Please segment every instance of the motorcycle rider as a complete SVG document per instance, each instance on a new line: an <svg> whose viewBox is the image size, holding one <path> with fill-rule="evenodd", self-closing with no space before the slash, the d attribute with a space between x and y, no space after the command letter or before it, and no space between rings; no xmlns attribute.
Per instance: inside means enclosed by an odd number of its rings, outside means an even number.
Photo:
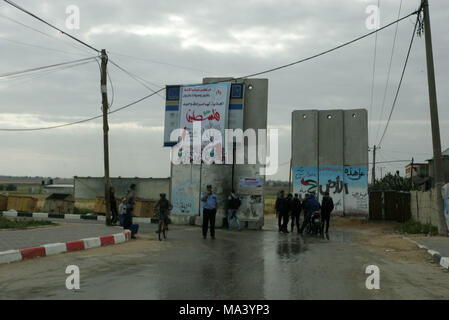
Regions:
<svg viewBox="0 0 449 320"><path fill-rule="evenodd" d="M319 203L316 199L314 193L310 193L307 199L304 207L305 211L305 217L299 233L302 234L305 227L309 222L310 224L310 219L315 211L319 211L321 207Z"/></svg>

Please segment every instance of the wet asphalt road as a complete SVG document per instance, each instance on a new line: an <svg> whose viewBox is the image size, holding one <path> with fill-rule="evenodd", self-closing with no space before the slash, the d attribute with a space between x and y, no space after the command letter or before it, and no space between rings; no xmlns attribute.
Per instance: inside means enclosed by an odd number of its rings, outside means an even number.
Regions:
<svg viewBox="0 0 449 320"><path fill-rule="evenodd" d="M202 239L200 227L171 227L168 241L158 242L153 231L154 226L148 226L141 230L147 232L140 240L120 245L49 257L7 265L0 265L0 299L196 299L200 300L217 299L384 299L449 298L449 281L443 286L437 276L439 271L425 265L404 263L389 260L353 242L354 232L336 230L330 233L330 240L313 237L303 237L296 234L283 235L275 231L238 231L217 230L217 239ZM381 290L367 290L365 286L365 267L371 264L377 264L381 270ZM70 264L79 266L81 274L81 290L70 291L65 288L65 267ZM435 280L424 278L434 272ZM440 276L447 278L446 274Z"/></svg>

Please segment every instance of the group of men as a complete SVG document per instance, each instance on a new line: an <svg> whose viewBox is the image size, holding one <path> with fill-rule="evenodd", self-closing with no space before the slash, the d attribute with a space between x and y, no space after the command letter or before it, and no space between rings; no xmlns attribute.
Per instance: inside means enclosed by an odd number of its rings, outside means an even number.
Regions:
<svg viewBox="0 0 449 320"><path fill-rule="evenodd" d="M302 234L305 227L309 223L313 213L321 210L321 220L322 218L321 232L323 235L324 227L327 235L329 228L330 215L334 208L333 200L327 191L324 195L321 205L315 197L314 193L308 193L302 201L296 192L294 196L290 193L286 198L283 189L276 200L275 208L278 219L279 232L289 233L288 228L289 219L291 216L291 233L296 225L298 233ZM132 183L126 195L122 200L118 215L115 200L114 189L111 188L111 210L113 214L112 223L117 223L117 216L120 217L120 225L127 229L131 230L131 237L135 239L139 226L132 223L132 218L136 196L136 185ZM203 204L203 221L202 230L203 238L206 239L210 224L210 237L215 240L215 221L218 204L218 197L212 190L212 186L207 184L207 192L203 193L201 197ZM237 216L237 212L241 204L240 198L232 191L228 198L228 223L229 229L232 229L232 219L236 220L238 230L240 230L240 224ZM155 204L155 209L159 209L161 219L164 219L168 223L168 215L172 206L166 195L162 193L159 201ZM304 211L304 218L300 228L300 213Z"/></svg>
<svg viewBox="0 0 449 320"><path fill-rule="evenodd" d="M326 234L328 234L329 228L330 215L334 208L333 201L328 192L324 194L321 205L315 197L315 193L308 193L302 201L297 193L295 193L294 198L290 193L286 198L283 189L276 200L275 209L278 219L279 232L289 233L288 228L289 217L291 217L291 231L292 233L296 224L296 226L298 233L302 234L304 229L310 221L311 218L314 212L321 210L321 217L322 221L321 228L321 234L324 234L324 227ZM301 212L304 212L304 218L301 227L299 221Z"/></svg>

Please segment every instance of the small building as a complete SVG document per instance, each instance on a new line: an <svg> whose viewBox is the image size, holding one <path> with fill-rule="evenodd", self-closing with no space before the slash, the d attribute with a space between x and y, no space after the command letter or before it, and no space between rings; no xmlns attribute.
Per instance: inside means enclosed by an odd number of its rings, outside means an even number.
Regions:
<svg viewBox="0 0 449 320"><path fill-rule="evenodd" d="M405 168L405 178L420 177L424 178L428 176L429 175L428 170L428 163L409 163ZM412 171L412 166L413 168L413 174Z"/></svg>
<svg viewBox="0 0 449 320"><path fill-rule="evenodd" d="M74 189L74 185L72 184L50 184L52 185L48 185L44 186L45 193L50 194L54 194L58 193L59 194L73 194Z"/></svg>
<svg viewBox="0 0 449 320"><path fill-rule="evenodd" d="M64 194L54 193L45 199L44 208L44 212L50 213L65 214L74 214L74 197L70 194Z"/></svg>

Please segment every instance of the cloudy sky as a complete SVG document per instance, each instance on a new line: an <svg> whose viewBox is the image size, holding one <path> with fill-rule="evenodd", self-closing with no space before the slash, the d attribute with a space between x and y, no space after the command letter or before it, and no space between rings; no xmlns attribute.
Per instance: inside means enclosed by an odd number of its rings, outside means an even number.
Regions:
<svg viewBox="0 0 449 320"><path fill-rule="evenodd" d="M209 0L196 1L146 0L48 1L14 0L20 5L94 46L107 49L112 60L145 80L151 88L158 89L167 84L182 84L197 83L205 76L241 76L294 61L330 48L366 33L367 6L377 4L378 0L292 0L223 1ZM280 128L280 163L288 163L290 156L290 114L296 109L366 108L369 112L369 145L378 143L389 113L413 28L415 17L410 17L399 24L389 84L383 111L382 104L395 29L391 27L378 34L373 106L371 108L371 91L375 36L370 37L335 52L293 67L262 76L269 79L269 100L268 123L270 128ZM0 128L31 128L61 124L99 115L101 103L98 64L93 61L71 68L48 72L40 72L16 78L0 78ZM0 175L99 176L103 175L103 149L102 120L98 120L59 129L28 132L0 132ZM132 107L110 116L110 168L112 176L164 177L169 176L169 150L163 147L164 98L155 96ZM412 159L417 163L432 156L425 57L424 38L416 38L396 108L378 156L378 161ZM0 74L94 56L95 53L0 0ZM449 59L448 0L430 0L442 146L443 150L449 147ZM112 110L147 95L149 90L112 65L108 66L114 89ZM380 0L381 26L397 19L400 0ZM71 31L66 26L66 7L76 5L80 11L80 29ZM417 9L420 0L403 0L401 17ZM404 163L380 165L382 172L403 170ZM283 165L274 179L288 179L288 165Z"/></svg>

